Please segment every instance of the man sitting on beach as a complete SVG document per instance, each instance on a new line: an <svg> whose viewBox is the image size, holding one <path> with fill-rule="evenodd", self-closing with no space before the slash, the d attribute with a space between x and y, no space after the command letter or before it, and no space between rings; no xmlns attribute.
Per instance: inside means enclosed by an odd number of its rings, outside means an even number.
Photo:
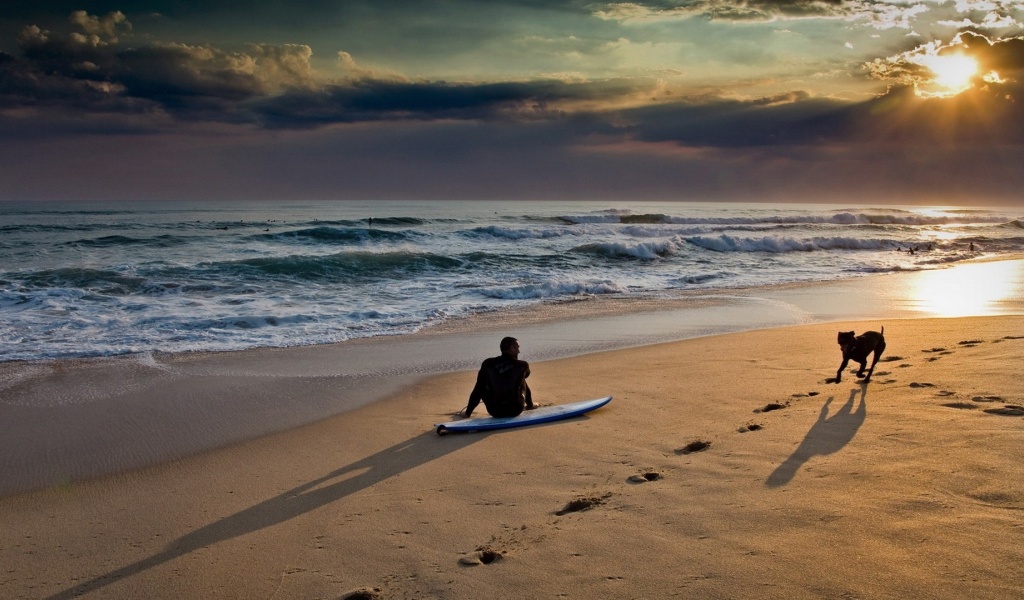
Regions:
<svg viewBox="0 0 1024 600"><path fill-rule="evenodd" d="M519 415L524 409L533 409L532 393L526 381L530 371L528 363L518 359L520 349L518 341L512 337L505 337L499 342L502 355L484 360L477 375L477 382L470 395L468 405L459 412L459 416L469 417L482 400L489 414L494 417L513 417Z"/></svg>

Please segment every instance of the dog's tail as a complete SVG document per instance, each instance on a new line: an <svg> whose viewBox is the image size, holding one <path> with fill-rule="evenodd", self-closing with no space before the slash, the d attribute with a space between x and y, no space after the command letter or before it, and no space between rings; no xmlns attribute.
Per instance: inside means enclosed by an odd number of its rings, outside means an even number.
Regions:
<svg viewBox="0 0 1024 600"><path fill-rule="evenodd" d="M881 326L881 330L880 332L883 337L884 337L884 326L885 325Z"/></svg>

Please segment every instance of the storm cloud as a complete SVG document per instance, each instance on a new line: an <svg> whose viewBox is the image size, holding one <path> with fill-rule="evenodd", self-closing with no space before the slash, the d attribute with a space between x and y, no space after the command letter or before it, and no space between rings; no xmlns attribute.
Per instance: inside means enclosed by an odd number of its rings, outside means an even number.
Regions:
<svg viewBox="0 0 1024 600"><path fill-rule="evenodd" d="M886 37L884 55L857 54L837 43L843 55L788 78L762 72L803 47L810 35L784 27L759 30L759 40L781 39L779 49L768 52L745 40L714 53L710 36L669 43L664 24L638 25L630 19L684 19L688 31L704 22L721 23L786 21L810 29L817 20L859 22L869 31L883 31L901 21L877 21L890 4L861 1L759 1L728 3L711 0L690 2L568 3L560 12L597 23L598 37L525 38L508 50L546 52L569 65L631 53L631 61L706 44L694 52L721 62L709 67L680 62L678 68L636 69L620 76L594 77L569 69L520 77L427 77L406 72L380 55L370 60L347 50L345 38L319 63L313 45L297 41L218 43L156 38L119 10L99 16L73 10L61 23L21 27L12 52L0 52L0 133L9 141L0 153L10 170L0 184L0 196L61 196L70 193L49 161L59 155L79 187L106 194L115 180L131 195L188 196L191 181L219 181L201 192L246 196L295 192L322 197L595 197L613 195L644 197L810 197L896 190L912 198L952 190L1005 197L1018 181L1018 159L1024 156L1024 113L1020 104L1024 40L996 30L1016 13L985 21L971 1L957 4L969 24L942 24L949 37L930 39L903 33ZM925 97L920 88L935 75L918 57L962 52L980 67L966 90L948 98ZM873 92L825 93L814 86L839 74ZM745 69L733 86L688 74L698 66L706 73ZM901 3L904 22L921 9L954 11L948 3ZM546 4L525 1L502 3L515 10L544 11ZM624 34L660 40L643 43ZM621 30L603 23L619 19Z"/></svg>

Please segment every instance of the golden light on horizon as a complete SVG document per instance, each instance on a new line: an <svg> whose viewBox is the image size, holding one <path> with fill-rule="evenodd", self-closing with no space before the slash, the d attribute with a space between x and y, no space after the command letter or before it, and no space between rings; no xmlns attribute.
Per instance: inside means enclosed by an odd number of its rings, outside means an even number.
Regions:
<svg viewBox="0 0 1024 600"><path fill-rule="evenodd" d="M955 96L971 88L973 78L978 74L979 66L976 60L963 54L940 55L936 54L927 54L917 58L917 63L929 69L934 75L931 83L939 89L933 91L927 90L919 90L919 95L930 97L950 97Z"/></svg>

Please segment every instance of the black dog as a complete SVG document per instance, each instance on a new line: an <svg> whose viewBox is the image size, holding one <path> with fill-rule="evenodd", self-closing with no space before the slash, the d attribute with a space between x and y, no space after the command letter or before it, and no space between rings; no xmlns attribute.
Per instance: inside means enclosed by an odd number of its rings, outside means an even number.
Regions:
<svg viewBox="0 0 1024 600"><path fill-rule="evenodd" d="M840 383L842 374L851 359L861 364L860 368L856 374L857 378L863 378L865 383L869 382L875 366L886 347L884 336L884 325L881 332L868 331L856 337L854 331L838 332L838 343L841 349L843 358L833 383ZM865 377L864 371L867 366L868 356L873 353L873 358L871 366Z"/></svg>

